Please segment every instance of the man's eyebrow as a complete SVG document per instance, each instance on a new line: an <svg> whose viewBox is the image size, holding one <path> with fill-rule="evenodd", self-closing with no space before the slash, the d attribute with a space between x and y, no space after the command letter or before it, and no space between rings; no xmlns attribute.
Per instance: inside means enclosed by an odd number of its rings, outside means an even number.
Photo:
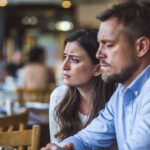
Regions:
<svg viewBox="0 0 150 150"><path fill-rule="evenodd" d="M114 42L113 41L113 40L106 39L102 39L101 41L100 39L100 43Z"/></svg>

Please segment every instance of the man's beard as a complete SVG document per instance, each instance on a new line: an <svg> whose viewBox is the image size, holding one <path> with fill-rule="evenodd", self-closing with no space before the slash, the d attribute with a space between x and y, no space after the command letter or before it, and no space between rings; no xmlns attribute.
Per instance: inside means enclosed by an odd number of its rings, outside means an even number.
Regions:
<svg viewBox="0 0 150 150"><path fill-rule="evenodd" d="M129 79L139 67L139 63L135 60L132 61L135 63L130 64L121 70L120 73L116 73L115 75L115 73L109 76L107 75L108 74L102 71L102 75L101 76L104 81L104 82L109 83L123 83Z"/></svg>

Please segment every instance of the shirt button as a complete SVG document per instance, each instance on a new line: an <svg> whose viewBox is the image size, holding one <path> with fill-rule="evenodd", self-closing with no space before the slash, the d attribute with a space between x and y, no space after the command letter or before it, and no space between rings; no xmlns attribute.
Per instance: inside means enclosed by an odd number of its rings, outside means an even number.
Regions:
<svg viewBox="0 0 150 150"><path fill-rule="evenodd" d="M134 93L136 97L138 95L138 91L136 91Z"/></svg>

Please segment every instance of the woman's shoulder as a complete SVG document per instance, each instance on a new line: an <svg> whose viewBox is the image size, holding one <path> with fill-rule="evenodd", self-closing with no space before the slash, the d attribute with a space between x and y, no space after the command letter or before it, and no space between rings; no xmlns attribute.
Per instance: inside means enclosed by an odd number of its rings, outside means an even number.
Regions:
<svg viewBox="0 0 150 150"><path fill-rule="evenodd" d="M64 95L67 91L69 87L65 85L62 85L57 87L53 90L52 95L59 95L57 96L61 95Z"/></svg>
<svg viewBox="0 0 150 150"><path fill-rule="evenodd" d="M57 103L61 100L62 100L66 93L69 87L65 85L61 85L63 86L56 87L51 94L50 99L50 103L54 103L52 102Z"/></svg>

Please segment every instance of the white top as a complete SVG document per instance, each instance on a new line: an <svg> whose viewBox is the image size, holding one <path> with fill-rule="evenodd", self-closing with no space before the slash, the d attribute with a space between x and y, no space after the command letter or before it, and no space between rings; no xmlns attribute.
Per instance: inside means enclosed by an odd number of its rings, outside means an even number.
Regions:
<svg viewBox="0 0 150 150"><path fill-rule="evenodd" d="M51 95L50 98L50 102L49 117L49 121L50 135L51 143L55 143L55 144L59 143L57 139L56 139L54 135L59 131L59 127L57 123L54 118L55 116L54 112L55 114L54 108L55 110L55 108L64 97L68 89L69 88L65 85L61 86L60 86L55 89L54 90ZM86 121L88 116L84 115L80 113L79 112L79 116L82 122Z"/></svg>

